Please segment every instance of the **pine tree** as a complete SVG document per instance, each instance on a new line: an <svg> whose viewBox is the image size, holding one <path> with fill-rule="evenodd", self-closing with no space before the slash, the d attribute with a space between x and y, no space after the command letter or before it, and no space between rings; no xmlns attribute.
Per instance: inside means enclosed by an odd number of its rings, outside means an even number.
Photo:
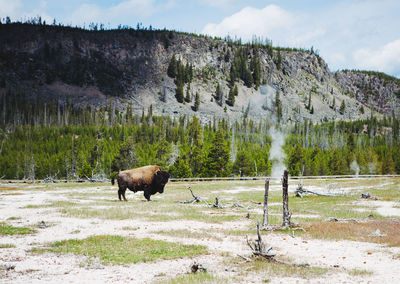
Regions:
<svg viewBox="0 0 400 284"><path fill-rule="evenodd" d="M236 87L237 89L237 87L235 84L234 86L230 88L228 97L227 104L230 106L234 106L235 100L235 93L234 91Z"/></svg>
<svg viewBox="0 0 400 284"><path fill-rule="evenodd" d="M186 89L185 103L186 102L188 103L191 102L190 89L190 83L189 83Z"/></svg>
<svg viewBox="0 0 400 284"><path fill-rule="evenodd" d="M216 89L215 98L217 103L221 106L222 106L223 102L223 92L219 83L218 82Z"/></svg>
<svg viewBox="0 0 400 284"><path fill-rule="evenodd" d="M204 167L205 169L205 174L210 177L215 176L221 177L229 175L229 149L227 143L225 142L223 130L219 129L215 134L213 141L212 139L211 147L209 150Z"/></svg>
<svg viewBox="0 0 400 284"><path fill-rule="evenodd" d="M175 96L177 100L179 103L183 103L184 101L184 97L183 84L181 80L178 80L177 83L176 93Z"/></svg>
<svg viewBox="0 0 400 284"><path fill-rule="evenodd" d="M195 103L193 109L194 111L198 111L200 106L200 96L198 92L196 92L195 99Z"/></svg>
<svg viewBox="0 0 400 284"><path fill-rule="evenodd" d="M177 75L177 63L175 54L174 54L169 63L167 71L167 75L171 78L175 78Z"/></svg>
<svg viewBox="0 0 400 284"><path fill-rule="evenodd" d="M242 150L237 153L236 159L233 165L233 172L234 174L239 173L241 177L242 176L248 176L252 175L253 171L253 167L254 165L252 161L251 160L249 152L245 150L242 147Z"/></svg>
<svg viewBox="0 0 400 284"><path fill-rule="evenodd" d="M346 100L342 100L342 102L340 106L340 109L339 110L342 115L345 111L346 106L345 101Z"/></svg>
<svg viewBox="0 0 400 284"><path fill-rule="evenodd" d="M282 66L282 56L279 48L277 52L277 57L275 61L276 65L278 70L281 70Z"/></svg>

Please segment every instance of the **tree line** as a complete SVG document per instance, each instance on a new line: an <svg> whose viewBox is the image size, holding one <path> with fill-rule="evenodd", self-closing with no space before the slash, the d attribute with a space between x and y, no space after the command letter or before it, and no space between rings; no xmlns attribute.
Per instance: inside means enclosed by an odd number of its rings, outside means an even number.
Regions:
<svg viewBox="0 0 400 284"><path fill-rule="evenodd" d="M121 170L151 164L158 164L170 172L173 177L196 177L269 175L274 164L278 162L270 159L271 144L275 138L268 134L270 128L276 127L273 121L267 120L254 121L245 117L240 121L229 121L225 119L215 119L203 126L197 117L182 116L174 118L153 115L151 106L140 115L134 115L132 109L119 110L112 105L98 109L91 108L77 109L70 104L57 101L44 103L39 101L33 104L27 104L20 101L18 96L7 97L3 94L0 101L1 116L0 121L0 177L11 179L45 178L49 176L69 179L90 177L101 174L108 177ZM366 120L347 122L329 122L321 124L314 124L309 121L293 124L282 130L285 134L285 144L283 148L286 158L282 161L292 175L383 174L400 174L400 157L399 120L393 116L379 120L373 117Z"/></svg>

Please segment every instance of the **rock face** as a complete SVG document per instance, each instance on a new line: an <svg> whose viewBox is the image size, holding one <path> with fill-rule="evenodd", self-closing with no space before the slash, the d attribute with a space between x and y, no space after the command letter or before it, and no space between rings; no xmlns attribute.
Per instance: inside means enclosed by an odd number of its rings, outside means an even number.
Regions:
<svg viewBox="0 0 400 284"><path fill-rule="evenodd" d="M270 49L264 46L242 46L236 43L168 31L130 30L92 31L66 27L20 24L7 24L0 27L0 94L22 94L28 100L54 100L69 101L79 108L88 105L99 107L112 104L123 110L129 105L136 114L152 105L154 114L175 116L196 114L205 123L215 117L225 117L231 119L242 119L244 115L254 119L267 118L278 119L276 98L278 94L281 104L282 121L300 121L306 119L320 121L343 119L347 120L367 117L371 114L370 106L377 111L389 113L394 109L399 110L399 82L395 80L388 82L378 76L354 72L341 72L332 74L323 60L315 52L283 49ZM247 66L253 58L259 58L262 86L247 87L241 79L236 81L239 91L234 106L226 105L228 95L230 72L237 48L244 48L247 53ZM192 64L194 76L190 86L189 95L192 101L185 104L178 103L175 97L176 84L167 74L168 64L174 54L184 64ZM223 93L222 103L217 103L214 97L218 83ZM200 93L200 108L196 113L193 109L195 93ZM340 111L341 101L345 101L346 108ZM186 83L184 91L189 87Z"/></svg>
<svg viewBox="0 0 400 284"><path fill-rule="evenodd" d="M398 115L400 107L400 80L386 75L386 74L376 72L350 71L343 71L335 74L340 87L342 88L344 92L356 98L356 99L364 104L368 105L378 111L387 114L391 114L394 110Z"/></svg>

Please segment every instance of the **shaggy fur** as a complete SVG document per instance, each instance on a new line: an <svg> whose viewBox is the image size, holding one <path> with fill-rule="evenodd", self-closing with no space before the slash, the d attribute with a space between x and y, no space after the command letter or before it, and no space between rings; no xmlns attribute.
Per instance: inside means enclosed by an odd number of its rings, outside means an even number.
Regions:
<svg viewBox="0 0 400 284"><path fill-rule="evenodd" d="M140 191L144 191L144 197L150 202L150 196L158 192L163 193L165 184L167 183L170 176L168 172L161 170L160 166L152 165L119 172L117 179L119 188L118 193L119 200L122 200L121 197L126 201L125 193L127 188L134 192Z"/></svg>

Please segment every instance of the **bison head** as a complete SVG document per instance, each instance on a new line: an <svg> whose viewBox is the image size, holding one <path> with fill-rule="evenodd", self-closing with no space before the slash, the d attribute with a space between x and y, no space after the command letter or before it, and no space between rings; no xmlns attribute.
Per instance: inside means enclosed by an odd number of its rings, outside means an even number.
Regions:
<svg viewBox="0 0 400 284"><path fill-rule="evenodd" d="M157 171L155 175L154 180L155 183L159 189L158 191L159 193L163 193L164 187L168 181L170 175L168 172L160 170L161 171Z"/></svg>

